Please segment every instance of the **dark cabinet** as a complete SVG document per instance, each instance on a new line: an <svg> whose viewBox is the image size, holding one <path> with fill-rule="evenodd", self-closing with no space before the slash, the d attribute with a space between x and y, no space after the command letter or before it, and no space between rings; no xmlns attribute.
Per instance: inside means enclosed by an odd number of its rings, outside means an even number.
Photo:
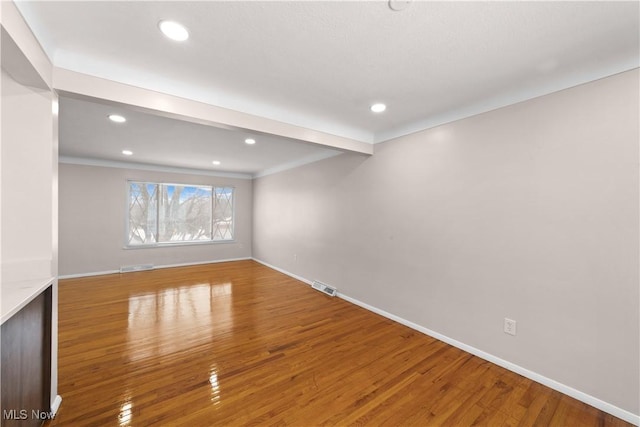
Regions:
<svg viewBox="0 0 640 427"><path fill-rule="evenodd" d="M49 287L18 312L2 324L0 332L1 344L1 405L2 415L0 423L2 427L19 426L40 426L47 417L50 410L51 346L51 287Z"/></svg>

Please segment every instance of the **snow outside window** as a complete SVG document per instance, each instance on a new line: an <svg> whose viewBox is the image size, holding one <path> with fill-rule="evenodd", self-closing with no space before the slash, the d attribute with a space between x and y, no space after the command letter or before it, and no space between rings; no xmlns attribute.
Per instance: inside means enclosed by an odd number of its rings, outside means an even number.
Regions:
<svg viewBox="0 0 640 427"><path fill-rule="evenodd" d="M220 187L140 182L128 181L128 229L127 246L138 246L176 243L226 241L233 240L233 228L234 206L233 199L234 189L230 187Z"/></svg>

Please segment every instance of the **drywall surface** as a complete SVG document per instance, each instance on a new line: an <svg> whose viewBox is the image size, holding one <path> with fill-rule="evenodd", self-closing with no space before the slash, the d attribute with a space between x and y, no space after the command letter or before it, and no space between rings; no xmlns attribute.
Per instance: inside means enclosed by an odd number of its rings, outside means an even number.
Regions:
<svg viewBox="0 0 640 427"><path fill-rule="evenodd" d="M251 180L102 167L65 164L59 164L59 263L61 276L93 273L117 270L122 266L147 264L168 265L194 263L251 257L251 238L252 184ZM235 187L235 242L127 249L125 239L128 203L127 196L127 180L133 180L182 184L197 184Z"/></svg>
<svg viewBox="0 0 640 427"><path fill-rule="evenodd" d="M336 286L341 293L520 366L634 414L640 413L639 368L639 146L638 69L380 144L371 158L347 154L254 180L253 257L295 274ZM503 334L503 318L517 320L517 336Z"/></svg>
<svg viewBox="0 0 640 427"><path fill-rule="evenodd" d="M52 148L53 130L52 107L52 95L50 91L25 86L17 82L3 70L1 82L2 86L2 174L1 178L2 212L2 282L46 278L53 277L52 256L52 200L53 152Z"/></svg>

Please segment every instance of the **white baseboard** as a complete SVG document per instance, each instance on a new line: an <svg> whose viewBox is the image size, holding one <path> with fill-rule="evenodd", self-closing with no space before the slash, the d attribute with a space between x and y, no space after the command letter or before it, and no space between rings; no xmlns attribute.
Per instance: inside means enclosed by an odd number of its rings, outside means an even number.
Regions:
<svg viewBox="0 0 640 427"><path fill-rule="evenodd" d="M513 363L429 329L346 295L338 291L337 297L361 307L427 335L495 364L569 396L635 425L640 427L640 415L637 415L585 393ZM310 286L312 281L269 264L261 260L254 258L252 259L257 262L298 280Z"/></svg>
<svg viewBox="0 0 640 427"><path fill-rule="evenodd" d="M207 264L212 264L217 263L238 261L247 260L251 260L251 257L244 257L240 258L235 258L216 260L203 261L199 262L182 263L176 264L158 265L154 265L153 269L158 269L180 267L193 266ZM95 272L83 273L67 275L63 275L59 276L59 279L66 279L88 277L101 275L116 274L129 274L127 273L120 273L120 270L107 270L109 271ZM144 271L150 271L149 269Z"/></svg>
<svg viewBox="0 0 640 427"><path fill-rule="evenodd" d="M255 261L265 266L282 273L293 278L298 280L308 285L312 285L312 281L279 268L265 262L261 260L255 258L251 258Z"/></svg>
<svg viewBox="0 0 640 427"><path fill-rule="evenodd" d="M62 401L62 397L60 395L56 395L55 399L54 400L51 405L51 413L54 417L57 412L60 406Z"/></svg>
<svg viewBox="0 0 640 427"><path fill-rule="evenodd" d="M61 275L57 278L60 279L67 279L78 278L95 276L104 275L114 274L118 274L121 272L118 270L107 270L109 271L94 272L84 273L65 275Z"/></svg>
<svg viewBox="0 0 640 427"><path fill-rule="evenodd" d="M246 260L251 260L251 257L242 257L240 258L232 258L228 259L214 260L198 262L171 264L164 265L154 266L154 269L170 268L179 267L193 266L198 265L211 264L227 262L241 261Z"/></svg>

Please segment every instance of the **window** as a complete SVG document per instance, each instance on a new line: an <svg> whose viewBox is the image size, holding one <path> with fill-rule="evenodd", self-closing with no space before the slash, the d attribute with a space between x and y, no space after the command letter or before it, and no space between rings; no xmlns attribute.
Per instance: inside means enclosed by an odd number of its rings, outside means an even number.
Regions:
<svg viewBox="0 0 640 427"><path fill-rule="evenodd" d="M178 243L189 243L233 240L233 201L234 189L230 187L220 187L140 182L128 181L128 227L127 246L137 246Z"/></svg>

